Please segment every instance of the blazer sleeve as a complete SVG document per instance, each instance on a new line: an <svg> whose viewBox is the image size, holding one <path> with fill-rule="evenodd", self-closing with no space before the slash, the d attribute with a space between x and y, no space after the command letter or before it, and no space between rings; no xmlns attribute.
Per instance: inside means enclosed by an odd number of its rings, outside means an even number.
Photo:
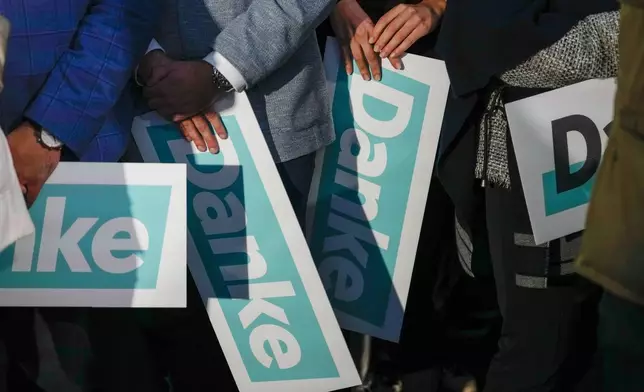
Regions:
<svg viewBox="0 0 644 392"><path fill-rule="evenodd" d="M86 13L80 21L74 38L68 49L63 53L48 77L42 88L24 113L25 117L35 122L59 139L74 152L83 151L99 131L108 113L113 109L132 75L132 71L145 51L152 37L159 9L158 0L90 0Z"/></svg>
<svg viewBox="0 0 644 392"><path fill-rule="evenodd" d="M217 36L213 49L231 63L241 74L250 88L279 68L283 63L289 59L305 40L313 36L315 29L330 13L337 0L254 0L246 12L240 15L234 20Z"/></svg>

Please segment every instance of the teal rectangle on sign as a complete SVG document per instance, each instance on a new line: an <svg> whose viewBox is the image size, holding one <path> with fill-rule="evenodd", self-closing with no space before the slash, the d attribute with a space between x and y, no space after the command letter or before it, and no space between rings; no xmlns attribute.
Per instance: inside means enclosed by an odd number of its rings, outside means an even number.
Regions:
<svg viewBox="0 0 644 392"><path fill-rule="evenodd" d="M350 86L361 78L359 74L348 75L341 69L337 73L332 110L337 142L325 149L310 241L312 254L334 309L375 326L383 326L390 304L389 300L395 288L393 281L413 177L431 88L427 84L384 68L379 87L381 96L376 96L366 89L358 98L351 97Z"/></svg>
<svg viewBox="0 0 644 392"><path fill-rule="evenodd" d="M305 288L274 211L269 197L235 116L223 116L222 120L226 127L235 152L223 148L220 154L176 152L187 145L174 125L148 126L147 131L160 162L169 163L186 161L188 165L188 230L222 309L227 323L251 382L280 381L337 378L339 374ZM235 154L238 165L229 165L226 160Z"/></svg>
<svg viewBox="0 0 644 392"><path fill-rule="evenodd" d="M542 174L543 187L545 206L545 215L549 216L578 207L582 205L587 204L590 200L593 185L595 181L596 175L580 187L560 193L557 192L556 175L555 170ZM578 170L583 166L584 162L574 164L570 165L570 172L573 173Z"/></svg>
<svg viewBox="0 0 644 392"><path fill-rule="evenodd" d="M46 184L30 212L36 229L35 236L22 240L8 248L0 254L0 288L63 289L156 289L162 252L171 191L171 186L123 185Z"/></svg>

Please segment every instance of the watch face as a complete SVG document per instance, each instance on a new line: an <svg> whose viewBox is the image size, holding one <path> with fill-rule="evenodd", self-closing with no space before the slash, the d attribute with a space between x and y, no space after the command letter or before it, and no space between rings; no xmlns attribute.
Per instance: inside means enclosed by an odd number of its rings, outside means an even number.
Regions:
<svg viewBox="0 0 644 392"><path fill-rule="evenodd" d="M61 146L62 146L62 142L57 139L51 135L47 132L43 130L41 133L41 137L42 143L51 148L57 148Z"/></svg>

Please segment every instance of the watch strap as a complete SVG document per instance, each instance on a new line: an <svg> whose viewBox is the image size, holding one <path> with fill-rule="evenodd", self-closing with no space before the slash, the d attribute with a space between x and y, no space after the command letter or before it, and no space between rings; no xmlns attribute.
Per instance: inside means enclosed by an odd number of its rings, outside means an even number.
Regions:
<svg viewBox="0 0 644 392"><path fill-rule="evenodd" d="M217 88L226 91L224 92L229 92L234 90L234 88L228 80L214 67L213 68L213 82Z"/></svg>

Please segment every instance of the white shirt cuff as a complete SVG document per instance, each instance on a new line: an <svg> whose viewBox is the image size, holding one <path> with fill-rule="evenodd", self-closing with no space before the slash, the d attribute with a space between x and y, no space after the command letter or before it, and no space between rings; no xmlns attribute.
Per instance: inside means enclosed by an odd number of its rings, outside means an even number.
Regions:
<svg viewBox="0 0 644 392"><path fill-rule="evenodd" d="M213 51L202 59L212 65L216 69L223 75L237 92L241 92L245 90L247 86L247 84L244 78L238 70L227 59L217 52Z"/></svg>
<svg viewBox="0 0 644 392"><path fill-rule="evenodd" d="M154 50L160 50L165 52L163 48L161 46L155 39L152 39L147 49L146 54Z"/></svg>

